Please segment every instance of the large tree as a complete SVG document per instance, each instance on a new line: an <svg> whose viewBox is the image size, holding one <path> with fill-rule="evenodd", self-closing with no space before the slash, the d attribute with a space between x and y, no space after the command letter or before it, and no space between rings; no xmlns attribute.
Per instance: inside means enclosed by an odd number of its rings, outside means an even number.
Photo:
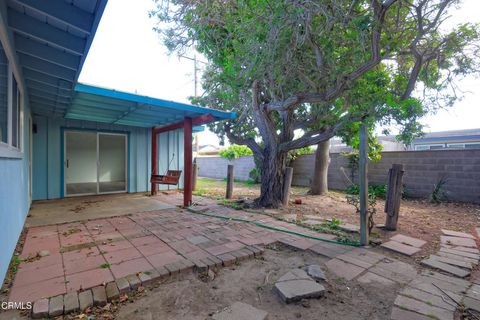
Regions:
<svg viewBox="0 0 480 320"><path fill-rule="evenodd" d="M181 52L192 45L211 62L204 76L205 95L194 101L216 108L239 111L238 119L211 127L222 138L225 134L231 142L249 146L262 167L261 195L257 201L260 206L280 206L284 172L288 151L326 141L354 123L365 121L393 121L409 109L451 104L455 96L453 79L477 70L478 38L478 27L466 24L449 31L441 29L449 10L460 2L455 0L259 0L227 1L223 0L159 0L151 14L159 19L158 31L164 36L164 42L172 52ZM392 83L384 104L364 107L349 104L349 92L357 82L380 74ZM411 98L416 87L425 92L423 103ZM294 133L299 128L304 135L296 139Z"/></svg>

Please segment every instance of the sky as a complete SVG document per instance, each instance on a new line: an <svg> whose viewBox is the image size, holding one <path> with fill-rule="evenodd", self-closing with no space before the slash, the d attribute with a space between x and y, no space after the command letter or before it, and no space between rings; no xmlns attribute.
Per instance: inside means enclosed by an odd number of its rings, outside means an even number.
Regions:
<svg viewBox="0 0 480 320"><path fill-rule="evenodd" d="M109 0L88 55L79 78L78 82L180 102L189 102L188 97L194 95L194 66L193 61L183 58L178 58L175 54L170 57L157 34L152 29L156 20L148 18L148 11L153 8L153 0ZM430 132L476 128L480 127L480 79L470 77L459 82L461 88L464 92L463 99L447 110L441 110L437 114L427 116L421 121L425 126L425 132ZM460 9L453 12L449 23L453 25L462 22L480 22L480 0L465 0ZM218 145L218 139L215 134L205 131L198 136L200 145L209 144Z"/></svg>

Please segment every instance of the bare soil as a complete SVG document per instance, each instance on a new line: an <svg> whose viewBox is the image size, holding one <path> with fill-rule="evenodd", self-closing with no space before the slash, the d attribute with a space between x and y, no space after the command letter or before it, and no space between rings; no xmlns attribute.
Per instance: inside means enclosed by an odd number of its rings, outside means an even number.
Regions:
<svg viewBox="0 0 480 320"><path fill-rule="evenodd" d="M190 275L161 285L146 293L145 297L120 307L115 313L115 319L207 319L214 313L228 306L236 301L241 301L252 305L269 313L269 319L336 319L388 319L396 294L397 287L362 285L351 283L347 284L331 275L328 275L328 282L324 284L327 289L326 295L319 299L305 300L301 302L287 305L281 302L272 289L276 280L291 269L314 263L323 264L324 260L318 256L303 252L294 252L288 249L283 249L279 251L266 250L263 259L256 259L243 262L239 265L218 270L215 279L209 282L204 282L194 275Z"/></svg>

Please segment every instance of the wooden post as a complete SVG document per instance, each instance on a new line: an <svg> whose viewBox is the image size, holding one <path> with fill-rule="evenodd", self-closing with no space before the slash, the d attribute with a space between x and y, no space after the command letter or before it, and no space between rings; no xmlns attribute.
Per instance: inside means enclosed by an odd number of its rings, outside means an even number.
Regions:
<svg viewBox="0 0 480 320"><path fill-rule="evenodd" d="M151 174L153 175L157 175L158 173L158 151L157 138L157 134L154 127L153 129L152 127L151 150L151 168L152 166ZM151 183L151 195L156 195L158 190L158 185L155 183Z"/></svg>
<svg viewBox="0 0 480 320"><path fill-rule="evenodd" d="M231 199L232 197L233 192L234 174L234 166L232 165L228 165L227 170L227 176L226 195L226 199Z"/></svg>
<svg viewBox="0 0 480 320"><path fill-rule="evenodd" d="M284 179L283 191L282 202L283 206L288 206L289 203L290 193L291 184L293 176L293 168L291 167L286 167L286 169Z"/></svg>
<svg viewBox="0 0 480 320"><path fill-rule="evenodd" d="M404 173L402 164L393 164L391 169L389 169L389 175L387 197L385 205L386 221L385 226L386 230L392 231L396 230L399 213L402 194L403 184L403 173Z"/></svg>
<svg viewBox="0 0 480 320"><path fill-rule="evenodd" d="M367 175L368 171L367 166L368 144L368 140L367 129L365 125L362 125L360 131L360 143L359 166L359 178L360 200L360 244L364 246L369 245L368 222L368 180Z"/></svg>
<svg viewBox="0 0 480 320"><path fill-rule="evenodd" d="M196 190L197 179L198 175L198 167L195 159L193 163L192 184L192 190Z"/></svg>
<svg viewBox="0 0 480 320"><path fill-rule="evenodd" d="M192 118L188 117L185 117L183 126L184 132L184 207L189 207L192 203Z"/></svg>

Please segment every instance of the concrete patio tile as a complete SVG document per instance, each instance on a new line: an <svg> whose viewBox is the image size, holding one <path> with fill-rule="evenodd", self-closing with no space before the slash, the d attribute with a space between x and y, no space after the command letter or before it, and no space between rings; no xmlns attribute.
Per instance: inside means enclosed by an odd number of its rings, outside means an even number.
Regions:
<svg viewBox="0 0 480 320"><path fill-rule="evenodd" d="M53 265L31 270L19 269L15 277L14 284L16 286L20 286L31 285L31 284L59 277L65 276L61 262L60 264Z"/></svg>
<svg viewBox="0 0 480 320"><path fill-rule="evenodd" d="M147 271L153 268L151 264L144 258L138 258L131 260L125 261L121 263L112 265L110 267L111 271L116 279L132 274L139 272Z"/></svg>
<svg viewBox="0 0 480 320"><path fill-rule="evenodd" d="M242 302L235 302L230 306L212 315L212 320L264 320L268 319L268 313L262 310L253 307L253 306L246 304Z"/></svg>
<svg viewBox="0 0 480 320"><path fill-rule="evenodd" d="M464 306L468 309L474 310L478 312L480 312L480 305L479 300L473 299L469 297L465 297L463 301Z"/></svg>
<svg viewBox="0 0 480 320"><path fill-rule="evenodd" d="M109 282L114 281L112 274L108 268L98 268L94 269L69 275L66 276L67 286L67 291L69 292L78 290L91 288Z"/></svg>
<svg viewBox="0 0 480 320"><path fill-rule="evenodd" d="M407 236L400 234L398 234L390 238L391 241L396 241L406 245L408 245L419 248L426 244L426 241L419 239Z"/></svg>
<svg viewBox="0 0 480 320"><path fill-rule="evenodd" d="M141 280L134 274L130 274L125 277L125 278L128 282L129 283L129 287L133 290L135 290L142 285Z"/></svg>
<svg viewBox="0 0 480 320"><path fill-rule="evenodd" d="M124 249L133 248L135 247L127 240L120 240L118 241L109 242L105 244L99 244L98 247L99 248L101 252L106 253L112 252Z"/></svg>
<svg viewBox="0 0 480 320"><path fill-rule="evenodd" d="M431 256L430 258L422 260L421 263L426 266L427 266L444 271L459 277L462 278L466 277L466 276L470 275L470 272L466 270L440 261Z"/></svg>
<svg viewBox="0 0 480 320"><path fill-rule="evenodd" d="M394 302L395 306L408 310L419 313L423 315L431 317L433 316L440 320L453 320L454 313L451 311L430 305L426 303L410 298L399 295Z"/></svg>
<svg viewBox="0 0 480 320"><path fill-rule="evenodd" d="M448 297L443 297L414 288L406 287L401 291L401 295L421 301L433 306L439 307L447 310L454 311L456 310L456 306L454 306L453 301L449 301Z"/></svg>
<svg viewBox="0 0 480 320"><path fill-rule="evenodd" d="M395 285L395 282L384 277L378 275L371 272L366 272L366 273L358 278L357 281L361 283L368 284L376 283L381 285L384 286L391 286Z"/></svg>
<svg viewBox="0 0 480 320"><path fill-rule="evenodd" d="M371 272L399 283L405 284L413 280L417 275L416 269L412 266L406 263L400 261L388 259L384 259L368 270Z"/></svg>
<svg viewBox="0 0 480 320"><path fill-rule="evenodd" d="M441 262L449 264L455 266L467 269L472 270L475 264L470 262L463 261L462 257L456 258L452 258L441 256L434 255L430 255L430 258L433 259L437 260Z"/></svg>
<svg viewBox="0 0 480 320"><path fill-rule="evenodd" d="M57 235L58 231L58 226L56 225L49 225L47 226L33 227L28 229L27 237L29 237L36 236L37 237Z"/></svg>
<svg viewBox="0 0 480 320"><path fill-rule="evenodd" d="M148 235L150 236L145 236L137 238L131 239L130 242L136 247L142 246L154 243L164 243L155 236L153 235Z"/></svg>
<svg viewBox="0 0 480 320"><path fill-rule="evenodd" d="M144 256L150 256L156 254L163 253L171 251L171 249L167 244L162 241L158 240L161 242L157 243L152 243L145 245L141 246L137 246L136 249L140 251Z"/></svg>
<svg viewBox="0 0 480 320"><path fill-rule="evenodd" d="M105 259L111 264L117 264L130 260L142 257L142 254L135 248L127 248L125 249L104 253Z"/></svg>
<svg viewBox="0 0 480 320"><path fill-rule="evenodd" d="M467 238L454 237L450 236L442 236L440 237L441 243L451 245L467 247L477 248L477 246L475 240Z"/></svg>
<svg viewBox="0 0 480 320"><path fill-rule="evenodd" d="M146 257L148 261L152 266L156 268L158 267L162 267L170 263L176 262L181 260L184 258L173 251L172 251L164 253L156 254Z"/></svg>
<svg viewBox="0 0 480 320"><path fill-rule="evenodd" d="M295 249L302 250L306 250L311 247L315 245L318 241L302 238L298 238L291 241L289 241L285 239L281 239L280 242L286 245Z"/></svg>
<svg viewBox="0 0 480 320"><path fill-rule="evenodd" d="M354 248L354 249L344 254L350 256L354 258L368 263L373 265L386 258L386 256L382 254L374 252L375 251L365 249L363 248Z"/></svg>
<svg viewBox="0 0 480 320"><path fill-rule="evenodd" d="M92 247L75 250L62 253L63 259L65 262L82 261L87 258L90 257L99 255L100 253L99 249L95 246L90 246Z"/></svg>
<svg viewBox="0 0 480 320"><path fill-rule="evenodd" d="M56 265L61 265L62 263L62 255L59 253L51 253L50 255L43 257L41 257L37 260L30 262L24 261L19 264L19 269L21 270L34 272L34 270Z"/></svg>
<svg viewBox="0 0 480 320"><path fill-rule="evenodd" d="M11 289L9 299L9 301L24 302L35 301L42 298L50 297L66 293L65 282L65 278L63 277L59 277L38 282L30 284L23 286L18 286L14 285Z"/></svg>
<svg viewBox="0 0 480 320"><path fill-rule="evenodd" d="M477 261L480 259L480 255L478 254L467 252L460 250L450 249L442 247L441 249L440 247L440 252L442 252L456 255L468 258L473 259Z"/></svg>
<svg viewBox="0 0 480 320"><path fill-rule="evenodd" d="M92 234L92 238L94 242L98 244L103 244L101 243L106 242L119 241L125 239L125 238L120 232L116 231L111 231L113 232Z"/></svg>
<svg viewBox="0 0 480 320"><path fill-rule="evenodd" d="M388 242L381 244L381 247L409 256L410 256L420 251L422 249L412 246L403 244L399 242L395 241L388 241Z"/></svg>
<svg viewBox="0 0 480 320"><path fill-rule="evenodd" d="M426 316L422 315L414 312L398 308L399 307L393 307L392 310L391 316L390 320L430 320L433 318Z"/></svg>
<svg viewBox="0 0 480 320"><path fill-rule="evenodd" d="M359 259L357 259L357 257L352 256L347 253L347 254L338 255L336 258L348 263L350 263L363 268L369 268L373 266L374 265L370 263Z"/></svg>
<svg viewBox="0 0 480 320"><path fill-rule="evenodd" d="M65 274L68 275L89 270L100 268L106 261L102 255L97 255L91 256L85 258L81 260L72 260L68 261L68 260L64 261Z"/></svg>
<svg viewBox="0 0 480 320"><path fill-rule="evenodd" d="M468 252L469 253L480 254L480 250L476 248L465 247L459 246L452 246L444 244L440 245L445 248L452 249L458 251Z"/></svg>
<svg viewBox="0 0 480 320"><path fill-rule="evenodd" d="M459 289L462 290L468 288L471 284L469 281L452 276L436 272L429 270L425 270L420 274L423 276L430 278L436 279L436 280L444 282L449 283L455 286L458 286L464 289Z"/></svg>
<svg viewBox="0 0 480 320"><path fill-rule="evenodd" d="M20 254L20 258L24 259L30 256L32 257L36 256L39 251L46 250L50 251L52 253L59 252L60 247L60 243L57 236L55 237L49 237L41 239L31 239L30 241L26 241L23 247L22 253Z"/></svg>
<svg viewBox="0 0 480 320"><path fill-rule="evenodd" d="M130 290L130 286L128 281L126 277L123 277L115 280L116 285L118 288L120 293L125 293L129 291Z"/></svg>
<svg viewBox="0 0 480 320"><path fill-rule="evenodd" d="M309 250L317 254L325 256L330 258L334 258L339 255L343 254L350 251L354 249L353 247L337 244L328 243L319 241L318 243L308 249Z"/></svg>
<svg viewBox="0 0 480 320"><path fill-rule="evenodd" d="M426 276L419 276L410 282L408 286L415 288L437 295L443 295L443 294L439 288L448 292L454 299L456 294L459 298L459 296L464 294L464 293L467 288L460 282L456 284L449 282Z"/></svg>
<svg viewBox="0 0 480 320"><path fill-rule="evenodd" d="M451 230L441 229L441 231L444 235L449 236L464 238L467 238L474 239L474 237L473 235L468 233L455 231Z"/></svg>
<svg viewBox="0 0 480 320"><path fill-rule="evenodd" d="M353 279L359 275L366 269L343 261L338 259L332 259L326 263L326 265L330 272L331 272L337 276L343 278L348 281L352 280Z"/></svg>
<svg viewBox="0 0 480 320"><path fill-rule="evenodd" d="M467 296L471 297L470 298L478 300L480 305L480 285L473 284L468 290L467 292Z"/></svg>
<svg viewBox="0 0 480 320"><path fill-rule="evenodd" d="M444 251L439 251L435 254L438 256L444 257L447 258L465 262L473 264L477 264L479 260L475 259L466 257L449 253L443 252Z"/></svg>

